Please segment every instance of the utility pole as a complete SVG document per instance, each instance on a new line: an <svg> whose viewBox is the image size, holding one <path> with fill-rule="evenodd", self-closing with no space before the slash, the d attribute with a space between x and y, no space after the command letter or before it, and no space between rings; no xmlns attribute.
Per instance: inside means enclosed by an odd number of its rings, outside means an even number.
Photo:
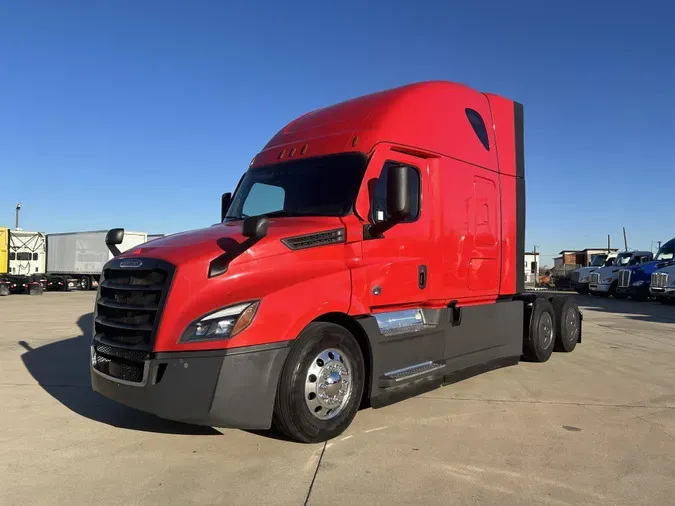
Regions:
<svg viewBox="0 0 675 506"><path fill-rule="evenodd" d="M609 255L611 251L610 240L610 236L608 233L607 238L607 251L608 255Z"/></svg>
<svg viewBox="0 0 675 506"><path fill-rule="evenodd" d="M15 218L15 229L19 230L19 213L21 209L22 205L22 202L18 202L15 210L16 211Z"/></svg>
<svg viewBox="0 0 675 506"><path fill-rule="evenodd" d="M625 251L628 251L627 243L626 232L625 227L623 227L623 233L624 241Z"/></svg>

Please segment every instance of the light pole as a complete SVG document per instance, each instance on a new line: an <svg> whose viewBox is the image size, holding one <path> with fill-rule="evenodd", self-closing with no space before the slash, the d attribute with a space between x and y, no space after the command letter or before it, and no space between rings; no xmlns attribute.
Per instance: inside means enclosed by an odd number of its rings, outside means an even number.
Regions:
<svg viewBox="0 0 675 506"><path fill-rule="evenodd" d="M19 201L16 206L16 212L15 225L15 229L18 229L19 227L19 213L21 209L22 205L21 201L20 203Z"/></svg>

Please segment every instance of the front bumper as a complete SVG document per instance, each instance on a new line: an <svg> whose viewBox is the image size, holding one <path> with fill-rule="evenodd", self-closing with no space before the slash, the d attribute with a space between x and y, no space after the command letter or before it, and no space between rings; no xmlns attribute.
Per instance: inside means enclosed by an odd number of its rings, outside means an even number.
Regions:
<svg viewBox="0 0 675 506"><path fill-rule="evenodd" d="M654 287L650 287L650 293L654 296L668 298L675 298L675 288Z"/></svg>
<svg viewBox="0 0 675 506"><path fill-rule="evenodd" d="M277 385L282 368L290 348L288 342L205 352L157 353L143 363L143 380L137 383L122 380L102 373L94 367L94 346L91 347L90 373L93 390L120 403L167 419L195 424L230 428L253 429L270 429Z"/></svg>
<svg viewBox="0 0 675 506"><path fill-rule="evenodd" d="M636 296L645 297L650 295L649 285L644 285L632 286L632 285L628 287L617 287L616 292L618 294L635 297Z"/></svg>
<svg viewBox="0 0 675 506"><path fill-rule="evenodd" d="M605 293L610 291L611 284L602 284L590 283L589 286L590 291L597 292L605 292Z"/></svg>

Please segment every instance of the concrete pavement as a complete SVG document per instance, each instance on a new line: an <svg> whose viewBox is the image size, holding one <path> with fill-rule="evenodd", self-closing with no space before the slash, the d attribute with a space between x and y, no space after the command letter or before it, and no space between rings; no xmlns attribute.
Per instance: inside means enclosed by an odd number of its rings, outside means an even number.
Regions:
<svg viewBox="0 0 675 506"><path fill-rule="evenodd" d="M546 364L523 363L451 385L386 408L361 411L346 433L327 444L303 445L280 440L269 434L198 427L165 421L116 404L90 391L87 354L94 294L77 292L0 298L0 504L259 504L331 504L338 502L393 504L672 504L675 486L675 306L580 297L585 310L584 341L572 354L555 353Z"/></svg>

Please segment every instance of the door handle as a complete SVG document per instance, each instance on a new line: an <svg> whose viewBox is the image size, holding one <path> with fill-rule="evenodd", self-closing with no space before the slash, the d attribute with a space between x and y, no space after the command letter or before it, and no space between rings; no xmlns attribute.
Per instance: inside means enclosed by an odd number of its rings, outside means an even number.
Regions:
<svg viewBox="0 0 675 506"><path fill-rule="evenodd" d="M418 268L418 285L420 289L424 289L426 287L427 281L427 269L426 265L420 265Z"/></svg>

